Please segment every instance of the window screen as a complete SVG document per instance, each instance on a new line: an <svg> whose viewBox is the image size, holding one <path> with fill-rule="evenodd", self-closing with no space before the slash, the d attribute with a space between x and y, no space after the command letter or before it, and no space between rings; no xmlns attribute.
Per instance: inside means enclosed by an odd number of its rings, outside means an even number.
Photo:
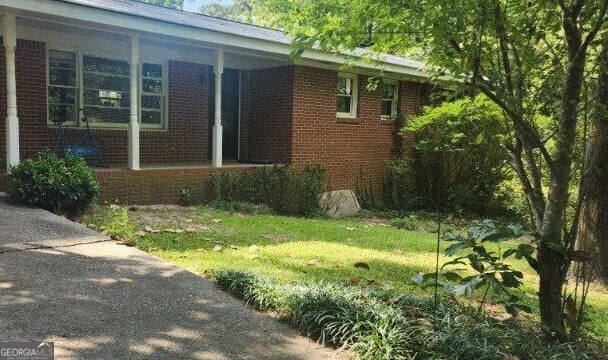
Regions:
<svg viewBox="0 0 608 360"><path fill-rule="evenodd" d="M130 103L130 68L128 62L120 60L113 60L99 57L89 56L83 56L83 100L85 112L91 124L128 124L130 115L129 113Z"/></svg>
<svg viewBox="0 0 608 360"><path fill-rule="evenodd" d="M387 80L383 80L382 87L382 94L381 115L385 117L392 117L396 116L397 104L397 90L395 81Z"/></svg>
<svg viewBox="0 0 608 360"><path fill-rule="evenodd" d="M56 123L76 124L78 115L77 106L78 83L77 76L77 56L75 52L53 50L49 50L48 57L48 116L49 122Z"/></svg>
<svg viewBox="0 0 608 360"><path fill-rule="evenodd" d="M164 123L165 92L164 73L163 65L159 64L143 63L142 67L141 88L141 120L142 124L154 127L162 127Z"/></svg>

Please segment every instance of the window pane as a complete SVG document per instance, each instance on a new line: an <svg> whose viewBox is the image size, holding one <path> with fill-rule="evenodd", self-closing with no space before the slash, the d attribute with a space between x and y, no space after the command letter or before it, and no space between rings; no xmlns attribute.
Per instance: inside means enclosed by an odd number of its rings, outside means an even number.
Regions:
<svg viewBox="0 0 608 360"><path fill-rule="evenodd" d="M69 52L53 50L49 50L49 67L55 67L72 69L76 69L76 54L73 52Z"/></svg>
<svg viewBox="0 0 608 360"><path fill-rule="evenodd" d="M162 120L161 113L160 111L142 111L142 116L141 120L143 124L153 124L158 125L162 124Z"/></svg>
<svg viewBox="0 0 608 360"><path fill-rule="evenodd" d="M61 88L49 86L48 91L48 99L49 103L54 104L71 104L69 105L75 104L76 98L76 89L72 88Z"/></svg>
<svg viewBox="0 0 608 360"><path fill-rule="evenodd" d="M391 83L384 83L382 87L382 98L385 99L393 99L395 94L395 84Z"/></svg>
<svg viewBox="0 0 608 360"><path fill-rule="evenodd" d="M113 91L111 90L84 90L84 105L92 105L108 107L121 107L130 108L130 93Z"/></svg>
<svg viewBox="0 0 608 360"><path fill-rule="evenodd" d="M142 66L142 75L145 77L151 77L162 78L162 65L144 63Z"/></svg>
<svg viewBox="0 0 608 360"><path fill-rule="evenodd" d="M143 79L143 85L142 83L143 88L143 92L150 93L161 93L163 92L162 85L162 81L160 80L147 79Z"/></svg>
<svg viewBox="0 0 608 360"><path fill-rule="evenodd" d="M75 87L76 85L76 70L62 69L49 68L49 84L54 85L70 86Z"/></svg>
<svg viewBox="0 0 608 360"><path fill-rule="evenodd" d="M110 123L127 124L129 121L129 109L121 108L102 108L87 106L85 106L85 112L91 124L98 123Z"/></svg>
<svg viewBox="0 0 608 360"><path fill-rule="evenodd" d="M126 91L130 91L130 82L129 78L121 77L110 75L100 74L84 73L84 78L83 80L85 88L94 89L107 90Z"/></svg>
<svg viewBox="0 0 608 360"><path fill-rule="evenodd" d="M99 73L121 75L128 76L130 73L130 68L128 62L120 60L113 60L102 58L90 56L83 56L83 71L95 72Z"/></svg>
<svg viewBox="0 0 608 360"><path fill-rule="evenodd" d="M338 86L338 94L343 95L352 95L352 88L353 80L349 78L341 77L339 77Z"/></svg>
<svg viewBox="0 0 608 360"><path fill-rule="evenodd" d="M339 96L337 98L337 112L342 113L350 113L351 109L350 110L351 104L351 97Z"/></svg>
<svg viewBox="0 0 608 360"><path fill-rule="evenodd" d="M392 116L393 114L393 102L389 100L384 100L382 101L381 110L381 115L386 116Z"/></svg>
<svg viewBox="0 0 608 360"><path fill-rule="evenodd" d="M161 106L162 98L158 96L142 96L142 108L151 109L161 109Z"/></svg>
<svg viewBox="0 0 608 360"><path fill-rule="evenodd" d="M76 121L77 112L76 110L76 106L72 105L59 105L49 104L49 122L69 122Z"/></svg>

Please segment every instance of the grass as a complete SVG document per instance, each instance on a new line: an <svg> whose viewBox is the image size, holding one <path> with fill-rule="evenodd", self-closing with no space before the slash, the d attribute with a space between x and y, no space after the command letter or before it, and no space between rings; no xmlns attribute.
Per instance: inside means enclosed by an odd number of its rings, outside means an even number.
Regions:
<svg viewBox="0 0 608 360"><path fill-rule="evenodd" d="M134 243L138 248L156 255L179 266L206 276L214 271L230 269L243 270L274 278L283 283L304 282L327 282L411 293L423 293L422 289L410 283L410 278L417 273L434 271L436 234L404 230L389 225L390 220L363 218L341 220L296 218L263 214L250 215L237 212L227 212L206 207L186 208L164 208L137 208L128 212L133 228L129 227L123 237ZM605 287L596 285L590 294L588 331L597 337L608 340L608 291ZM522 292L527 304L537 309L536 294L537 275L523 262L515 262L514 266L525 274ZM107 207L96 207L93 213L81 221L104 231L112 223L113 214L117 212ZM364 263L370 267L355 267L356 263ZM440 256L440 263L445 262L447 258Z"/></svg>

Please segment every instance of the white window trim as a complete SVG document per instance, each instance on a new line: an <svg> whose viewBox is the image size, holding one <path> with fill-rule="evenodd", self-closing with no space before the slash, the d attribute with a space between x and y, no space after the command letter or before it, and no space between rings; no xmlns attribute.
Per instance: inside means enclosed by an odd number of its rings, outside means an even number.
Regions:
<svg viewBox="0 0 608 360"><path fill-rule="evenodd" d="M337 112L336 114L338 118L344 118L355 119L357 116L358 91L358 77L356 74L348 73L338 73L338 77L342 77L354 80L353 81L353 86L351 98L350 108L350 112ZM336 91L337 94L337 88Z"/></svg>
<svg viewBox="0 0 608 360"><path fill-rule="evenodd" d="M168 130L168 100L169 96L168 91L168 62L162 60L150 58L146 58L144 59L140 59L139 70L139 109L138 107L139 115L138 119L142 129L151 130ZM142 97L145 96L143 89L143 82L144 78L143 73L143 67L144 63L149 64L162 65L162 87L163 93L161 107L161 125L145 124L142 121L142 113L143 109L142 102Z"/></svg>
<svg viewBox="0 0 608 360"><path fill-rule="evenodd" d="M124 61L128 63L128 60L123 57L117 56L113 56L103 55L91 52L81 53L80 64L79 70L81 83L80 81L81 96L80 103L82 109L85 109L84 98L84 64L84 57L86 56L100 58L109 60L120 61ZM128 121L125 123L101 123L89 122L89 126L92 128L107 129L128 129ZM86 125L80 120L80 127L86 127ZM117 76L130 78L130 76L122 75L115 75Z"/></svg>
<svg viewBox="0 0 608 360"><path fill-rule="evenodd" d="M45 90L47 119L46 120L48 126L56 127L57 125L55 122L51 121L49 107L50 105L49 100L50 74L49 58L51 51L59 51L75 53L76 59L76 97L75 106L78 114L75 120L62 123L62 126L73 127L79 126L80 118L80 113L78 110L81 104L80 102L82 98L81 94L80 65L81 58L77 48L69 46L56 46L54 45L46 47L46 88Z"/></svg>
<svg viewBox="0 0 608 360"><path fill-rule="evenodd" d="M384 78L381 85L388 84L394 84L394 93L392 99L385 99L382 95L382 88L380 89L381 93L381 101L390 100L392 101L391 115L381 115L381 120L393 120L397 118L398 112L398 102L399 86L399 82L394 79L388 79Z"/></svg>
<svg viewBox="0 0 608 360"><path fill-rule="evenodd" d="M156 59L146 58L140 60L139 69L139 113L138 120L142 130L168 130L168 100L169 96L168 91L168 65L167 61ZM160 125L145 124L141 123L141 106L143 90L143 63L149 63L163 65L163 88L162 121ZM46 97L47 127L56 127L56 123L52 122L50 118L48 93L50 84L49 59L49 51L61 51L72 52L76 54L76 71L77 91L76 110L84 109L84 80L83 57L88 56L97 57L111 60L128 61L126 58L119 56L102 53L88 52L83 52L80 48L73 46L66 46L59 44L47 44L46 49ZM115 130L124 130L128 129L128 123L121 124L113 123L89 123L91 128ZM76 121L66 121L61 125L68 128L83 128L87 126L82 121L82 111L78 111L78 113Z"/></svg>

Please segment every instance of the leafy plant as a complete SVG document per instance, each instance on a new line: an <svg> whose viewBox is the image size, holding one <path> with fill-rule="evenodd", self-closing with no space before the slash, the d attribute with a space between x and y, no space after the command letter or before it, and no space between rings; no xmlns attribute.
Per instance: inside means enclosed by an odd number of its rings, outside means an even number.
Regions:
<svg viewBox="0 0 608 360"><path fill-rule="evenodd" d="M192 200L192 194L190 189L188 188L182 188L180 191L180 204L183 206L188 206L191 204Z"/></svg>
<svg viewBox="0 0 608 360"><path fill-rule="evenodd" d="M265 167L246 172L238 173L221 172L212 176L211 183L214 193L214 201L226 203L248 203L265 205L280 214L293 215L314 215L321 212L319 201L321 195L325 190L325 170L319 166L310 166L302 172L295 172L287 167L276 166L271 168Z"/></svg>
<svg viewBox="0 0 608 360"><path fill-rule="evenodd" d="M130 219L128 210L126 208L116 205L112 205L110 208L109 220L105 230L110 238L123 242L125 245L134 246L135 244L134 239L136 230Z"/></svg>
<svg viewBox="0 0 608 360"><path fill-rule="evenodd" d="M387 292L366 290L358 287L342 286L328 283L294 284L282 284L273 279L238 270L216 271L213 276L219 286L241 297L254 307L264 310L277 310L308 336L322 343L354 350L359 359L379 360L408 359L486 359L493 360L514 359L591 359L592 353L574 343L558 344L545 341L535 333L510 320L500 321L450 299L442 299L436 308L432 298L407 294L389 296Z"/></svg>
<svg viewBox="0 0 608 360"><path fill-rule="evenodd" d="M430 202L412 205L431 205L453 210L458 209L480 213L500 210L507 207L508 199L496 197L500 184L511 176L506 161L509 155L503 145L507 138L507 130L504 125L504 116L499 108L483 95L479 95L474 98L466 98L454 101L447 101L436 107L425 107L424 113L411 119L402 129L402 134L413 133L415 138L413 160L407 178L411 181L410 189L404 188L402 197L412 193L430 199Z"/></svg>
<svg viewBox="0 0 608 360"><path fill-rule="evenodd" d="M27 159L10 169L11 179L11 185L7 192L10 198L18 202L40 207L47 210L59 213L75 214L87 208L99 193L100 187L94 176L94 172L82 158L71 155L61 159L48 149L38 154L35 159Z"/></svg>
<svg viewBox="0 0 608 360"><path fill-rule="evenodd" d="M522 285L523 272L514 269L505 260L512 256L519 259L525 258L532 267L536 269L536 261L533 255L536 247L526 242L519 243L516 247L507 249L503 253L489 250L487 244L495 244L499 245L507 241L525 235L522 227L517 225L497 226L493 220L485 220L480 224L469 228L465 235L454 233L449 234L444 237L445 241L454 242L445 251L446 255L453 257L459 252L467 251L466 255L458 256L442 265L441 274L431 273L417 275L412 279L418 285L424 287L440 286L454 296L467 296L479 289L483 289L483 295L480 303L479 310L483 309L490 291L499 297L498 303L503 304L507 312L516 317L518 311L531 312L529 307L521 303L521 299L510 291ZM435 282L439 274L442 282ZM466 266L466 268L452 268L455 266Z"/></svg>

